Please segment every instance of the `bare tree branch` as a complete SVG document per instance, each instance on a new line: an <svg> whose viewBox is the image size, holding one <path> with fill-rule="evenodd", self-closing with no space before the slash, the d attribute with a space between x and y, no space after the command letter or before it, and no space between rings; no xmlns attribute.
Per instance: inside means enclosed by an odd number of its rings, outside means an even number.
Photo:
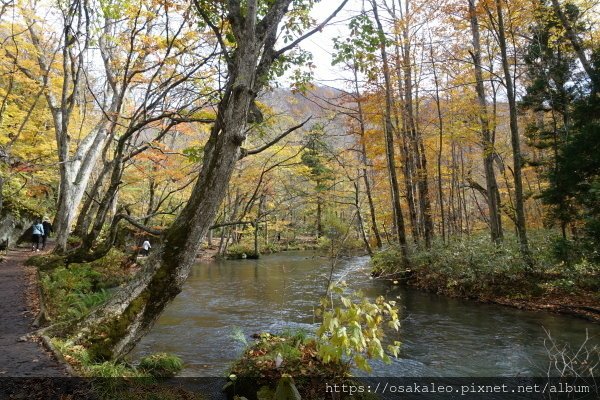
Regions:
<svg viewBox="0 0 600 400"><path fill-rule="evenodd" d="M240 155L240 159L250 155L254 155L262 152L266 150L274 145L287 136L291 133L299 129L305 125L312 117L312 115L305 120L301 123L288 129L278 136L269 142L262 146L255 149L250 150L242 149Z"/></svg>
<svg viewBox="0 0 600 400"><path fill-rule="evenodd" d="M322 22L314 28L301 36L289 44L280 49L275 52L275 58L279 57L279 56L295 47L300 43L317 32L322 30L342 9L346 4L349 0L343 0L336 10L332 13Z"/></svg>

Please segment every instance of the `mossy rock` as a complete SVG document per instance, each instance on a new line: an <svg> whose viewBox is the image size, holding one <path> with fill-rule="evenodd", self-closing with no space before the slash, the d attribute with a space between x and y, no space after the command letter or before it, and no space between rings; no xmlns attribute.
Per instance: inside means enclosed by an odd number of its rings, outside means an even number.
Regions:
<svg viewBox="0 0 600 400"><path fill-rule="evenodd" d="M293 376L295 387L303 399L322 398L326 395L322 381L330 381L334 377L345 376L348 372L346 363L323 363L318 354L316 340L307 337L301 332L294 333L288 332L280 335L265 333L252 335L257 340L252 343L230 369L230 382L225 391L229 399L233 399L235 395L243 396L250 400L258 399L267 391L266 387L274 393L283 376ZM261 388L261 396L256 392Z"/></svg>
<svg viewBox="0 0 600 400"><path fill-rule="evenodd" d="M141 358L138 368L156 378L169 377L175 376L183 367L183 362L178 356L166 353L159 353Z"/></svg>

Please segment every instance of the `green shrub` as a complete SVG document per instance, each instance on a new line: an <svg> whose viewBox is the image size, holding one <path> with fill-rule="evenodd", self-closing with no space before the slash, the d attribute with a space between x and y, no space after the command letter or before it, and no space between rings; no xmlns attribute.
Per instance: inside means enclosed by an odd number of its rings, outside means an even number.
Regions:
<svg viewBox="0 0 600 400"><path fill-rule="evenodd" d="M120 250L113 248L103 257L88 264L93 270L99 273L96 283L96 288L109 288L118 286L128 280L130 276L130 272L127 266L128 256Z"/></svg>
<svg viewBox="0 0 600 400"><path fill-rule="evenodd" d="M576 242L561 240L555 232L547 231L533 231L530 235L530 246L534 260L534 267L530 270L521 255L517 238L513 235L508 235L501 244L492 243L487 234L474 235L469 237L453 238L445 243L436 239L429 249L420 248L410 251L409 258L411 265L410 275L405 275L413 285L447 295L477 298L486 298L498 296L520 297L527 296L538 296L548 292L575 293L578 289L592 292L598 288L598 264L582 257ZM391 274L399 277L405 273L399 248L391 247L375 254L372 260L372 274Z"/></svg>
<svg viewBox="0 0 600 400"><path fill-rule="evenodd" d="M238 244L233 244L227 247L226 258L231 259L239 259L252 258L256 258L256 255L254 251L254 246L247 244L242 243Z"/></svg>
<svg viewBox="0 0 600 400"><path fill-rule="evenodd" d="M50 292L49 295L52 295L62 290L69 292L89 292L94 288L95 284L100 276L99 272L95 271L88 265L83 264L81 265L72 265L68 268L64 267L60 267L49 273L42 273L42 279L45 287Z"/></svg>
<svg viewBox="0 0 600 400"><path fill-rule="evenodd" d="M122 283L128 279L130 272L122 266L126 259L126 255L117 250L112 250L104 257L91 263L71 264L67 267L63 266L50 270L41 271L41 284L49 317L54 320L61 321L67 321L81 318L89 313L92 309L108 300L111 293L105 289Z"/></svg>
<svg viewBox="0 0 600 400"><path fill-rule="evenodd" d="M381 251L374 254L371 261L372 265L372 273L377 276L384 274L393 274L399 272L402 267L402 256L400 248L395 246L393 246Z"/></svg>
<svg viewBox="0 0 600 400"><path fill-rule="evenodd" d="M141 358L138 368L154 377L172 377L182 370L183 366L182 360L177 356L165 353L159 353Z"/></svg>
<svg viewBox="0 0 600 400"><path fill-rule="evenodd" d="M126 363L113 361L107 361L99 363L94 363L87 349L81 345L77 345L70 341L52 337L51 342L56 349L62 354L66 361L84 377L141 377L148 376L139 372Z"/></svg>
<svg viewBox="0 0 600 400"><path fill-rule="evenodd" d="M263 333L254 336L256 340L247 347L241 358L234 363L231 368L231 373L240 377L265 378L264 384L276 382L283 374L289 374L295 377L302 377L336 376L343 375L346 371L346 364L333 362L328 364L323 363L318 355L317 342L314 338L307 338L304 333L295 333L287 331L277 335L268 333Z"/></svg>
<svg viewBox="0 0 600 400"><path fill-rule="evenodd" d="M44 255L39 255L33 256L26 260L25 264L31 266L37 267L41 271L53 270L53 269L65 266L65 257L63 256L52 254L48 254Z"/></svg>
<svg viewBox="0 0 600 400"><path fill-rule="evenodd" d="M580 247L574 241L560 237L554 240L552 244L551 251L552 255L556 260L564 262L568 266L570 266L577 262L581 260L582 256Z"/></svg>
<svg viewBox="0 0 600 400"><path fill-rule="evenodd" d="M44 297L46 304L46 308L50 318L60 321L64 321L79 318L86 314L92 307L105 301L108 297L107 293L103 292L97 295L93 294L96 279L98 278L99 274L88 266L82 266L75 268L70 268L60 267L48 273L41 272L41 286L44 293Z"/></svg>
<svg viewBox="0 0 600 400"><path fill-rule="evenodd" d="M66 297L66 301L68 304L68 308L65 313L69 319L80 319L86 315L94 308L106 302L110 298L110 293L103 289L98 292L86 293L77 292L68 294Z"/></svg>

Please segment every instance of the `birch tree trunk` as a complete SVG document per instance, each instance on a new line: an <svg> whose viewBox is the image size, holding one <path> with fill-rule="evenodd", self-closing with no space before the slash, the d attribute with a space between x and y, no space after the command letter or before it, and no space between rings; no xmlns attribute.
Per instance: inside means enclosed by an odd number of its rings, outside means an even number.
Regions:
<svg viewBox="0 0 600 400"><path fill-rule="evenodd" d="M54 228L57 235L55 251L60 252L65 250L71 226L75 218L92 171L107 139L107 121L103 118L89 134L74 149L71 143L70 120L81 90L82 85L84 63L90 40L90 15L89 4L83 0L62 4L62 30L57 51L62 55L60 93L55 93L50 90L43 91L52 116L58 151L60 179L57 212L54 221ZM25 13L24 17L28 25L27 29L32 43L36 50L36 61L41 73L35 74L26 66L18 65L19 69L30 79L37 82L44 87L48 87L54 56L48 59L46 50L38 33L40 29L38 22ZM16 55L8 55L17 62Z"/></svg>

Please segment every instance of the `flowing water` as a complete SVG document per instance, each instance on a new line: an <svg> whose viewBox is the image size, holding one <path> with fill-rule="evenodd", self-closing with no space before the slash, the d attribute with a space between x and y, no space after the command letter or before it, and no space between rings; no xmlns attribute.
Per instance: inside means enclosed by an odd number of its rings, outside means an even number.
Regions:
<svg viewBox="0 0 600 400"><path fill-rule="evenodd" d="M389 300L397 300L402 324L399 332L388 332L388 339L402 341L400 357L388 365L379 362L374 365L374 376L467 376L545 376L549 362L545 342L548 332L557 343L568 344L573 348L579 347L589 333L590 344L600 344L600 326L572 317L540 312L523 311L512 308L444 297L392 285L386 281L369 279L369 257L353 257L339 261L334 271L334 280L345 280L352 288L362 290L370 299L382 294ZM136 347L133 358L156 352L168 352L180 355L186 366L181 376L223 376L231 362L241 355L244 345L236 336L248 336L260 332L280 332L286 329L315 330L313 309L324 292L331 265L330 259L309 252L285 252L253 260L225 260L195 265L181 294L169 305L152 330Z"/></svg>

